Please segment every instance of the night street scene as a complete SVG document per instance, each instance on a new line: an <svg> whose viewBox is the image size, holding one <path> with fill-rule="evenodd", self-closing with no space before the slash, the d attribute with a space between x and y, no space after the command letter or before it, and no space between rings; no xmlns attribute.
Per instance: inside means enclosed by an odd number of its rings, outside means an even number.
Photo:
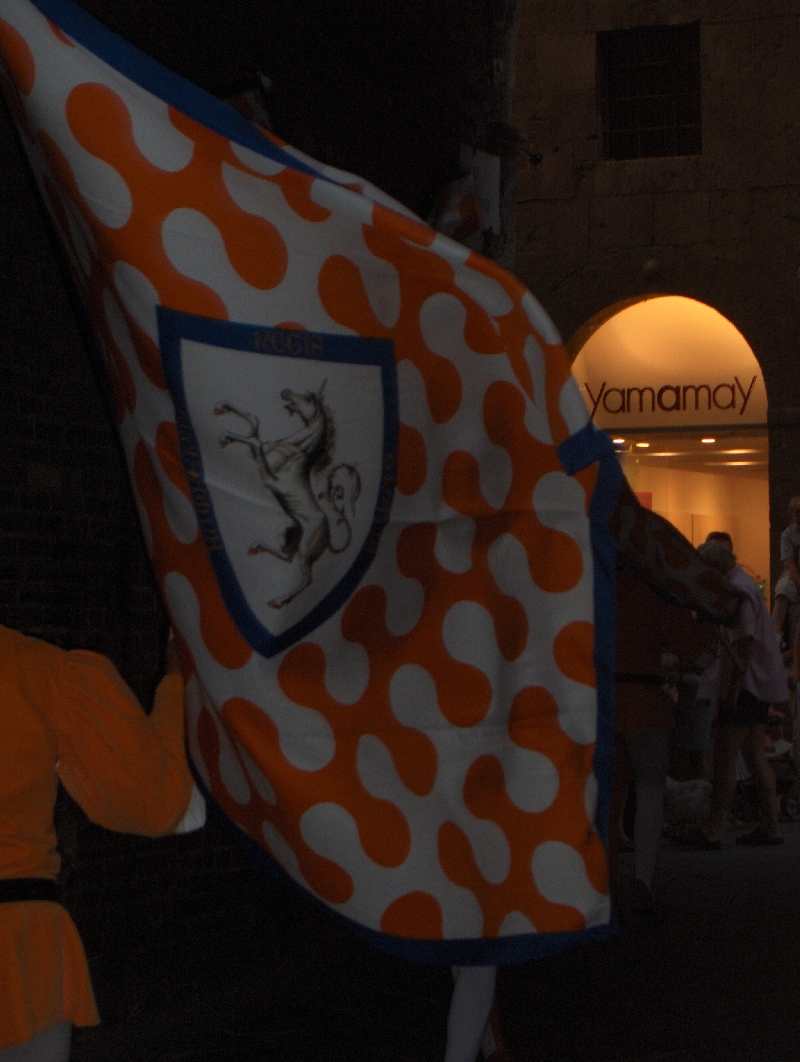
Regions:
<svg viewBox="0 0 800 1062"><path fill-rule="evenodd" d="M800 1062L796 964L800 948L800 373L796 372L800 294L800 0L352 0L195 0L0 0L0 909L0 1062Z"/></svg>

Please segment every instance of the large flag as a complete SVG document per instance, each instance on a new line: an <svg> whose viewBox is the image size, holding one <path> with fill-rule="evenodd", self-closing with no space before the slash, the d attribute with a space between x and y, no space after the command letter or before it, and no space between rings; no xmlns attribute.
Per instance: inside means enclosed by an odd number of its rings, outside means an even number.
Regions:
<svg viewBox="0 0 800 1062"><path fill-rule="evenodd" d="M609 720L613 667L613 545L605 529L620 478L608 439L592 428L555 329L530 292L498 266L431 229L372 186L303 155L128 45L68 0L0 0L3 87L38 187L60 238L103 364L156 576L180 637L187 688L187 745L197 780L251 850L374 942L421 961L479 963L523 960L609 931L610 913L603 834L610 758Z"/></svg>

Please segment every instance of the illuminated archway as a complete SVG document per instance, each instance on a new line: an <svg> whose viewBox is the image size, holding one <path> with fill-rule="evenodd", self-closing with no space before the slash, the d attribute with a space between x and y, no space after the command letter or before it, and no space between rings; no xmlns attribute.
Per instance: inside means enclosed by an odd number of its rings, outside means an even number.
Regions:
<svg viewBox="0 0 800 1062"><path fill-rule="evenodd" d="M680 296L664 295L630 299L606 308L579 328L568 343L575 374L594 422L612 435L616 442L627 478L644 503L666 516L697 546L711 530L728 530L741 563L761 582L767 583L769 566L767 399L760 365L746 340L730 321L707 304Z"/></svg>

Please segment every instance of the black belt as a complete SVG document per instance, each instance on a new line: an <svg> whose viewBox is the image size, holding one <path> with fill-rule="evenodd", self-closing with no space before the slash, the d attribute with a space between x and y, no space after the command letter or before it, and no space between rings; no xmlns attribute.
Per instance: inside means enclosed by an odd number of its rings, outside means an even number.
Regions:
<svg viewBox="0 0 800 1062"><path fill-rule="evenodd" d="M644 673L617 672L615 675L615 681L621 683L643 684L648 685L663 686L666 680L666 676L660 676Z"/></svg>
<svg viewBox="0 0 800 1062"><path fill-rule="evenodd" d="M61 890L59 885L53 880L42 878L13 878L11 879L0 879L0 902L43 901L61 902Z"/></svg>

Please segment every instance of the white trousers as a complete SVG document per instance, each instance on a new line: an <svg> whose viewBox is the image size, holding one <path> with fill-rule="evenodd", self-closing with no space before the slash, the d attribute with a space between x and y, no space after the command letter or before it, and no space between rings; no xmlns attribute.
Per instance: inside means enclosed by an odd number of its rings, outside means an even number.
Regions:
<svg viewBox="0 0 800 1062"><path fill-rule="evenodd" d="M448 1017L447 1044L444 1062L476 1062L483 1035L489 1021L494 995L496 975L496 966L457 966L452 968L455 983Z"/></svg>
<svg viewBox="0 0 800 1062"><path fill-rule="evenodd" d="M0 1050L0 1062L68 1062L70 1050L72 1031L72 1023L64 1021L42 1032L22 1043Z"/></svg>
<svg viewBox="0 0 800 1062"><path fill-rule="evenodd" d="M636 798L636 813L634 826L635 876L650 889L660 846L663 824L665 786L669 763L670 732L667 728L645 727L624 732L625 743L632 763Z"/></svg>

